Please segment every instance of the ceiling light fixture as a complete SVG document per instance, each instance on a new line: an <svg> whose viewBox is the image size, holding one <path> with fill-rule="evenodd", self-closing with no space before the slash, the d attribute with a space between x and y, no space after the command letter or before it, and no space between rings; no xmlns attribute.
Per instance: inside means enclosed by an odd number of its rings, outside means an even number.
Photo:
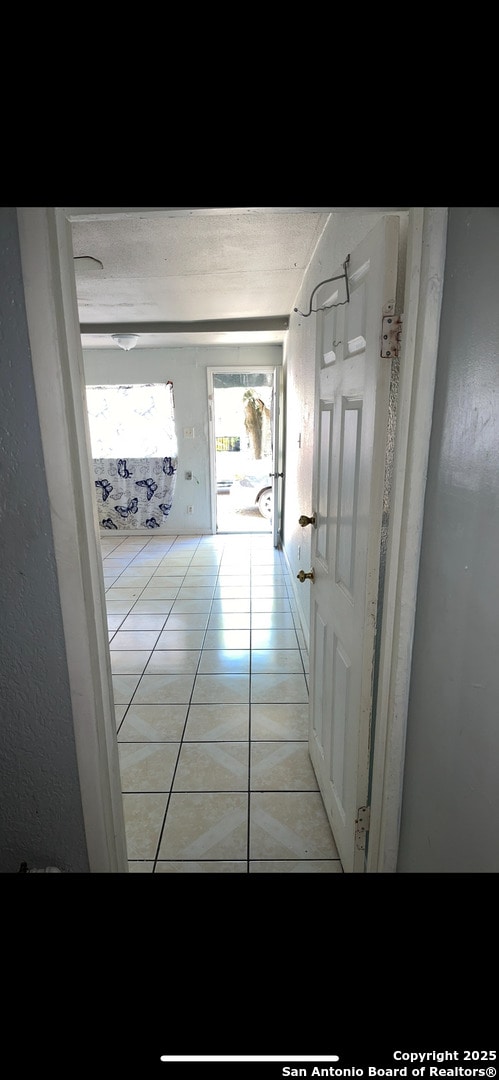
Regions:
<svg viewBox="0 0 499 1080"><path fill-rule="evenodd" d="M113 334L111 336L113 341L115 341L120 347L126 351L133 349L137 344L139 337L138 335L130 334Z"/></svg>

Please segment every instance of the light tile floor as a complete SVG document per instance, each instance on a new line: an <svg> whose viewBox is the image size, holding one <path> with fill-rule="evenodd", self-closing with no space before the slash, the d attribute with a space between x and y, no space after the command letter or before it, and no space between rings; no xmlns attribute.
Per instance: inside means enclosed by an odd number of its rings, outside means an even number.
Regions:
<svg viewBox="0 0 499 1080"><path fill-rule="evenodd" d="M103 536L101 542L108 614L110 653L130 872L144 873L343 873L308 753L308 657L284 556L273 547L271 535L219 534L215 536L129 537Z"/></svg>

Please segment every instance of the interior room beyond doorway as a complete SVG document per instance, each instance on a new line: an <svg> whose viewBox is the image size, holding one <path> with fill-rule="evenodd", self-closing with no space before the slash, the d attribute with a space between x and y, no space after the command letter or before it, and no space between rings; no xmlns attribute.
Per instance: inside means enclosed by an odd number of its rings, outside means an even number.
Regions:
<svg viewBox="0 0 499 1080"><path fill-rule="evenodd" d="M274 431L274 377L272 371L228 371L212 373L212 403L216 496L216 532L248 532L271 533L273 520Z"/></svg>

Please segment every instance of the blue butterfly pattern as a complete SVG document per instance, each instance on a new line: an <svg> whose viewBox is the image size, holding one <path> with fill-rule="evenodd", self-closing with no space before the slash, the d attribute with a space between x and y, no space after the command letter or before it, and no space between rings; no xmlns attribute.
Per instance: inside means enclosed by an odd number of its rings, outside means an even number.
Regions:
<svg viewBox="0 0 499 1080"><path fill-rule="evenodd" d="M113 490L113 487L107 479L95 481L96 488L102 488L102 498L104 502L107 500L110 494Z"/></svg>
<svg viewBox="0 0 499 1080"><path fill-rule="evenodd" d="M115 512L119 514L123 518L127 518L132 512L133 514L137 513L138 505L138 498L130 499L127 507L119 506L115 506Z"/></svg>
<svg viewBox="0 0 499 1080"><path fill-rule="evenodd" d="M172 504L171 502L168 504L163 503L159 504L159 508L165 516L167 516L171 510Z"/></svg>
<svg viewBox="0 0 499 1080"><path fill-rule="evenodd" d="M160 527L159 522L153 517L149 519L146 519L146 526L150 528L156 528Z"/></svg>
<svg viewBox="0 0 499 1080"><path fill-rule="evenodd" d="M119 459L117 463L117 467L119 476L123 478L129 478L132 474L127 468L126 459Z"/></svg>
<svg viewBox="0 0 499 1080"><path fill-rule="evenodd" d="M147 500L150 501L152 497L158 486L151 477L147 479L136 481L136 486L143 487L147 487Z"/></svg>
<svg viewBox="0 0 499 1080"><path fill-rule="evenodd" d="M109 518L110 519L103 519L101 523L104 528L109 529L113 529L117 530L118 526Z"/></svg>
<svg viewBox="0 0 499 1080"><path fill-rule="evenodd" d="M173 475L176 470L174 465L172 465L172 457L165 457L163 461L163 472L167 475Z"/></svg>

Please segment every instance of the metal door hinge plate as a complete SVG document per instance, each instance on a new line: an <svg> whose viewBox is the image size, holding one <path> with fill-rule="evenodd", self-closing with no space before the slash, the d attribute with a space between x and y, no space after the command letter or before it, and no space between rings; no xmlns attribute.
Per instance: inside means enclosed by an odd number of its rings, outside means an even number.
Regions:
<svg viewBox="0 0 499 1080"><path fill-rule="evenodd" d="M366 835L369 830L370 822L370 806L359 807L357 813L357 817L355 821L355 842L358 850L365 850Z"/></svg>
<svg viewBox="0 0 499 1080"><path fill-rule="evenodd" d="M402 330L403 315L385 315L382 320L381 357L393 358L399 355Z"/></svg>

